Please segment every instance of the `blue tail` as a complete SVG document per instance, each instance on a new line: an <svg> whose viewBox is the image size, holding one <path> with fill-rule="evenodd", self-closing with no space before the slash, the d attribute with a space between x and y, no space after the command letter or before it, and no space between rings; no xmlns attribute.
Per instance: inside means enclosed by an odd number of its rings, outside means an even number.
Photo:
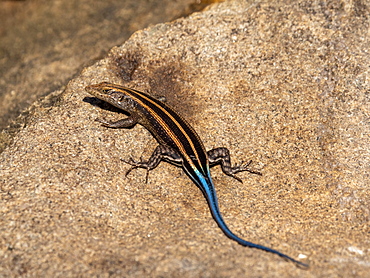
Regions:
<svg viewBox="0 0 370 278"><path fill-rule="evenodd" d="M255 244L251 242L246 241L235 235L228 227L224 221L219 209L219 207L216 192L212 181L210 177L205 177L200 180L202 184L200 185L198 184L204 195L207 200L210 210L214 219L217 223L220 228L224 233L228 237L243 246L259 249L268 252L273 253L283 258L291 261L300 267L306 268L310 267L306 264L298 261L278 251L261 245Z"/></svg>

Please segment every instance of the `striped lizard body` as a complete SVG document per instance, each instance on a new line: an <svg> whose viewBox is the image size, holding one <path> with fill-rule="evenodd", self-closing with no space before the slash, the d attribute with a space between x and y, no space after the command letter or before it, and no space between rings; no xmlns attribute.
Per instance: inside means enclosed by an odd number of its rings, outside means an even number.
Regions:
<svg viewBox="0 0 370 278"><path fill-rule="evenodd" d="M191 125L182 117L166 104L147 94L136 90L121 86L104 82L99 84L91 85L86 87L87 92L99 99L107 102L118 108L123 110L130 114L129 117L113 122L105 120L97 119L104 126L114 128L127 128L132 127L138 123L147 128L153 135L159 143L149 160L145 162L142 161L138 162L131 160L125 162L133 166L126 174L127 175L132 169L139 168L143 168L149 171L157 167L161 159L181 167L200 189L204 195L208 203L212 216L226 236L243 246L254 248L273 253L293 262L298 266L307 268L309 266L276 250L241 239L230 230L224 221L219 209L218 201L215 189L210 173L210 167L220 163L223 172L228 175L242 182L235 174L239 172L246 171L256 174L261 174L248 169L250 162L239 166L232 167L231 164L229 150L226 148L216 148L207 152L206 151L200 138Z"/></svg>

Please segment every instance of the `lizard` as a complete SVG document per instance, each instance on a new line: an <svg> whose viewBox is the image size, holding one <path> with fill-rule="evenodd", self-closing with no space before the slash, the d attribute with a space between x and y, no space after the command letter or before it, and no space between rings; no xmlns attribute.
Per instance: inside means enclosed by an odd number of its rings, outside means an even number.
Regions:
<svg viewBox="0 0 370 278"><path fill-rule="evenodd" d="M308 265L274 249L250 242L243 239L234 234L228 227L223 218L220 211L217 197L215 187L210 174L210 167L220 164L223 172L241 182L243 181L234 174L245 171L260 175L261 173L253 171L248 168L251 162L233 166L231 166L230 153L228 149L223 147L215 148L207 152L199 136L191 125L181 116L165 103L146 93L119 85L105 82L98 84L90 85L85 88L87 92L93 96L114 106L128 113L128 117L113 122L107 120L97 119L103 126L113 128L130 128L138 124L140 124L149 130L159 144L154 151L148 161L121 160L133 166L127 171L126 177L131 170L138 168L143 168L147 170L147 177L149 171L157 167L162 160L183 168L186 173L202 192L206 199L211 213L215 221L226 236L243 246L263 250L277 255L296 264L296 265L307 269Z"/></svg>

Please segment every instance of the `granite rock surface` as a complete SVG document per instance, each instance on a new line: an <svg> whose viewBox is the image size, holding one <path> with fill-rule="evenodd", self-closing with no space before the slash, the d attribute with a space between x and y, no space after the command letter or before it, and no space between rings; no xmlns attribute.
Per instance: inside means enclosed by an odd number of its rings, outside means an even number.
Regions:
<svg viewBox="0 0 370 278"><path fill-rule="evenodd" d="M208 10L170 23L160 24L137 32L125 43L112 49L107 56L70 81L63 91L57 91L36 105L28 117L27 122L0 157L0 258L0 277L11 277L366 277L370 276L369 146L369 105L370 87L369 22L370 6L364 1L300 1L230 1L211 6ZM230 148L234 164L252 158L252 167L262 172L262 176L240 173L244 184L224 175L217 166L212 171L222 213L231 230L245 239L279 250L310 265L309 270L303 270L273 254L243 247L225 237L212 218L202 194L181 169L163 162L149 174L149 181L145 184L145 170L136 170L124 177L130 166L122 162L120 158L147 159L157 144L148 131L139 125L129 130L104 128L94 121L97 117L117 119L126 116L89 96L84 89L87 85L103 81L121 84L162 97L193 125L208 149L221 146Z"/></svg>

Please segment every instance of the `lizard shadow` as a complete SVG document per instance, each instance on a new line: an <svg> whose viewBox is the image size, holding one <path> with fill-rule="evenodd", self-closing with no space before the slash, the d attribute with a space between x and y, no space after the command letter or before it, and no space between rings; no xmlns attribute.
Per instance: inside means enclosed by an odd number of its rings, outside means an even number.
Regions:
<svg viewBox="0 0 370 278"><path fill-rule="evenodd" d="M111 104L99 99L95 97L84 97L83 101L104 110L112 112L117 113L120 115L130 116L128 115L131 115L127 112L112 105ZM95 120L99 122L99 117ZM132 127L128 127L128 129L130 129L134 127L133 125Z"/></svg>
<svg viewBox="0 0 370 278"><path fill-rule="evenodd" d="M125 115L131 115L125 111L114 106L109 103L106 102L95 97L84 97L83 101L92 105L100 108L104 110L113 112Z"/></svg>

